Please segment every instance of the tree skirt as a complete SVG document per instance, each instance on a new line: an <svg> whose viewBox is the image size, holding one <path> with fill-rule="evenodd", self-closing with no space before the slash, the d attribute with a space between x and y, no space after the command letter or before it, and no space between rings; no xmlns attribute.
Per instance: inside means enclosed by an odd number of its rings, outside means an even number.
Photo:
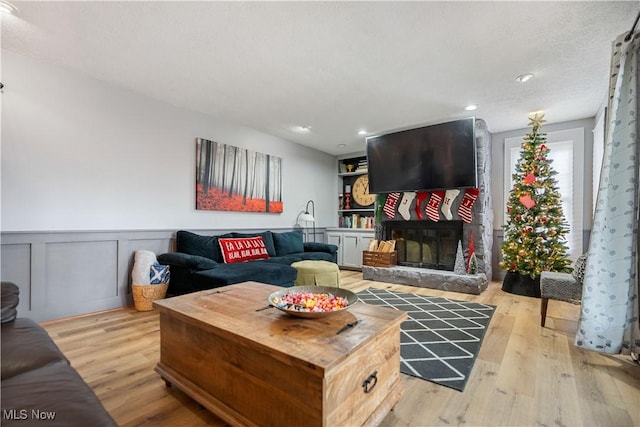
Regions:
<svg viewBox="0 0 640 427"><path fill-rule="evenodd" d="M538 275L534 280L528 275L522 275L516 272L507 272L503 281L502 290L509 293L540 298L541 294L540 287L540 278Z"/></svg>

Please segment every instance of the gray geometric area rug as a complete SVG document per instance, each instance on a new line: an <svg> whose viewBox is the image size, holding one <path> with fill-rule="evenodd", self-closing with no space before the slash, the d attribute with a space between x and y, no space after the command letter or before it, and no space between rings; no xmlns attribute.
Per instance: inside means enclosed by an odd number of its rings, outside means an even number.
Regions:
<svg viewBox="0 0 640 427"><path fill-rule="evenodd" d="M360 300L368 304L386 306L407 312L409 318L401 324L401 372L458 390L463 392L489 323L495 310L495 306L437 297L395 292L381 289L370 288L356 294Z"/></svg>

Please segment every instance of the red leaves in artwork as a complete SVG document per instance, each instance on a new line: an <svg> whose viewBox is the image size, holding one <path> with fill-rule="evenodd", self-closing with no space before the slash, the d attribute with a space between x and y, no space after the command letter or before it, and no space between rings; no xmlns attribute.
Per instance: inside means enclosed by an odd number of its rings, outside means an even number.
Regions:
<svg viewBox="0 0 640 427"><path fill-rule="evenodd" d="M266 203L265 199L253 199L247 198L245 203L242 195L235 194L229 195L228 191L223 191L219 188L210 188L208 193L204 193L202 185L197 185L196 192L196 209L201 210L241 211L246 212L266 212ZM269 213L283 213L283 203L280 201L269 201Z"/></svg>

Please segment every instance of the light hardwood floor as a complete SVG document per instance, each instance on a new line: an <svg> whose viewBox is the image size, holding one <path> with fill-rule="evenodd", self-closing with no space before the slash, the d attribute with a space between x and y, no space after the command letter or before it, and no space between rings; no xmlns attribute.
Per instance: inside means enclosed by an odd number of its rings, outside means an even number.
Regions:
<svg viewBox="0 0 640 427"><path fill-rule="evenodd" d="M360 272L342 271L341 276L342 286L357 292L370 286L490 304L497 307L464 392L460 392L403 374L405 393L395 408L382 422L381 426L552 426L562 427L585 426L640 426L640 367L627 356L609 356L583 350L573 346L580 306L550 300L546 328L540 328L539 299L503 293L500 283L494 282L479 296L397 285L363 280ZM49 322L43 324L76 369L92 388L118 424L122 426L221 426L225 424L175 388L167 388L154 369L159 359L159 325L157 312L137 312L131 307L106 312Z"/></svg>

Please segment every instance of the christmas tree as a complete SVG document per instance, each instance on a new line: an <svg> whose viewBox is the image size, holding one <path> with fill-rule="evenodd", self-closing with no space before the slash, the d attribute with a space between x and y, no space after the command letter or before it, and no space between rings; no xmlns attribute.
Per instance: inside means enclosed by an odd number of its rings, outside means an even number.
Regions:
<svg viewBox="0 0 640 427"><path fill-rule="evenodd" d="M501 250L503 259L500 265L502 269L536 278L544 271L570 272L565 235L570 230L564 218L555 176L557 172L552 169L551 164L552 160L548 159L549 149L545 144L547 135L541 132L541 127L544 120L544 114L537 114L530 118L529 126L533 129L524 137L519 160L516 165L516 172L512 175L514 184L507 203L508 219L505 227L505 235Z"/></svg>

